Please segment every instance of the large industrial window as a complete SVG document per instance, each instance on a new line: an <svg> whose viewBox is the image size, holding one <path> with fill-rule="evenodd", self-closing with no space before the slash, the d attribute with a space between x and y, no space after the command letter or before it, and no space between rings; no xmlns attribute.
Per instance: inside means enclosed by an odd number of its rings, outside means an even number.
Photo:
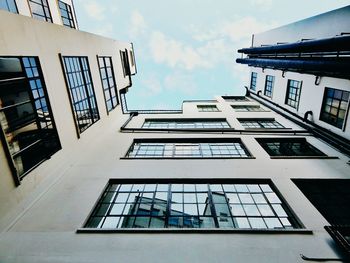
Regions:
<svg viewBox="0 0 350 263"><path fill-rule="evenodd" d="M265 109L259 106L251 105L253 106L243 105L231 105L231 106L235 111L240 112L259 112L266 111Z"/></svg>
<svg viewBox="0 0 350 263"><path fill-rule="evenodd" d="M127 158L243 158L250 157L251 155L240 140L241 139L217 139L213 140L199 139L159 139L143 139L134 141L125 157Z"/></svg>
<svg viewBox="0 0 350 263"><path fill-rule="evenodd" d="M256 72L252 72L251 74L250 89L252 89L254 92L256 89L257 78L257 74Z"/></svg>
<svg viewBox="0 0 350 263"><path fill-rule="evenodd" d="M249 99L247 97L243 96L222 96L223 99L228 102L242 102L249 101Z"/></svg>
<svg viewBox="0 0 350 263"><path fill-rule="evenodd" d="M63 24L64 25L71 28L76 28L75 25L74 18L71 6L68 4L61 1L58 1L60 11Z"/></svg>
<svg viewBox="0 0 350 263"><path fill-rule="evenodd" d="M259 143L270 156L291 157L316 157L327 156L316 148L307 142L305 138L258 138L257 140Z"/></svg>
<svg viewBox="0 0 350 263"><path fill-rule="evenodd" d="M301 90L301 82L299 81L292 80L288 80L287 90L286 94L285 103L286 104L294 108L298 109L299 105L300 96Z"/></svg>
<svg viewBox="0 0 350 263"><path fill-rule="evenodd" d="M61 147L49 102L44 79L41 70L38 57L0 57L0 116L2 145L6 151L10 166L17 184L19 184L21 179L29 172L60 149Z"/></svg>
<svg viewBox="0 0 350 263"><path fill-rule="evenodd" d="M238 119L241 124L244 128L251 129L260 129L258 128L267 129L276 129L283 128L285 127L273 119Z"/></svg>
<svg viewBox="0 0 350 263"><path fill-rule="evenodd" d="M104 94L107 110L109 112L117 106L118 104L117 89L113 70L112 59L111 57L107 57L99 56L98 58L100 73Z"/></svg>
<svg viewBox="0 0 350 263"><path fill-rule="evenodd" d="M87 57L62 57L67 82L70 96L71 103L74 115L79 133L83 132L92 125L99 120L99 114L96 102L96 100Z"/></svg>
<svg viewBox="0 0 350 263"><path fill-rule="evenodd" d="M177 120L165 119L146 119L142 127L142 128L147 129L217 129L230 128L230 126L227 122L226 120L214 119L199 119L195 120L193 119L186 119L188 120L182 119Z"/></svg>
<svg viewBox="0 0 350 263"><path fill-rule="evenodd" d="M11 12L14 13L18 13L18 11L15 0L0 0L0 9L6 10Z"/></svg>
<svg viewBox="0 0 350 263"><path fill-rule="evenodd" d="M120 51L121 60L123 69L124 77L132 75L131 74L130 65L128 56L128 52L126 48L124 51Z"/></svg>
<svg viewBox="0 0 350 263"><path fill-rule="evenodd" d="M266 75L265 85L264 94L266 96L271 98L272 96L273 89L274 83L274 79L275 77L270 75Z"/></svg>
<svg viewBox="0 0 350 263"><path fill-rule="evenodd" d="M216 105L197 105L198 111L201 112L219 112L219 110Z"/></svg>
<svg viewBox="0 0 350 263"><path fill-rule="evenodd" d="M179 180L174 181L168 180L131 180L121 183L111 180L95 207L84 228L103 229L146 228L162 228L227 229L292 229L301 227L273 185L270 180L251 180L234 180L218 181L194 180L189 181Z"/></svg>
<svg viewBox="0 0 350 263"><path fill-rule="evenodd" d="M49 22L53 22L49 6L47 0L28 0L32 12L32 16L35 18Z"/></svg>
<svg viewBox="0 0 350 263"><path fill-rule="evenodd" d="M320 120L328 123L336 127L341 128L343 127L349 102L350 92L331 88L325 88L324 96L320 116Z"/></svg>

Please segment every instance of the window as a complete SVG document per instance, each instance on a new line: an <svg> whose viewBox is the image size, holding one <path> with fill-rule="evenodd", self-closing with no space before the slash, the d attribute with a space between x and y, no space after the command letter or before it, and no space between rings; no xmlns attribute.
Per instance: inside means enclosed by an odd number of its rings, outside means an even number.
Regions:
<svg viewBox="0 0 350 263"><path fill-rule="evenodd" d="M35 18L49 22L53 22L51 15L51 14L47 0L28 0L32 12L32 16Z"/></svg>
<svg viewBox="0 0 350 263"><path fill-rule="evenodd" d="M320 120L330 124L338 128L342 128L344 124L346 116L346 112L348 108L350 92L331 88L325 88L324 96L320 116Z"/></svg>
<svg viewBox="0 0 350 263"><path fill-rule="evenodd" d="M149 140L145 139L135 140L126 155L126 158L241 158L250 157L251 155L239 139L217 139L213 140L205 139L153 139Z"/></svg>
<svg viewBox="0 0 350 263"><path fill-rule="evenodd" d="M287 91L286 95L285 104L286 104L294 108L298 109L301 90L301 82L299 81L292 80L288 80Z"/></svg>
<svg viewBox="0 0 350 263"><path fill-rule="evenodd" d="M29 172L60 149L61 147L49 102L44 79L41 70L38 57L0 57L0 116L2 144L7 152L10 167L13 173L17 184Z"/></svg>
<svg viewBox="0 0 350 263"><path fill-rule="evenodd" d="M231 105L231 106L235 111L240 112L262 112L266 111L265 109L259 106L255 105L250 106L246 105Z"/></svg>
<svg viewBox="0 0 350 263"><path fill-rule="evenodd" d="M216 105L197 105L198 111L201 112L219 112L219 111Z"/></svg>
<svg viewBox="0 0 350 263"><path fill-rule="evenodd" d="M250 89L252 89L254 91L256 90L257 74L256 72L252 72L251 74Z"/></svg>
<svg viewBox="0 0 350 263"><path fill-rule="evenodd" d="M258 138L257 140L259 143L270 156L291 157L289 156L298 157L296 156L305 157L314 157L327 156L307 142L305 138Z"/></svg>
<svg viewBox="0 0 350 263"><path fill-rule="evenodd" d="M268 129L278 129L283 128L285 127L273 119L238 119L241 124L244 128L251 129L261 129L259 128Z"/></svg>
<svg viewBox="0 0 350 263"><path fill-rule="evenodd" d="M130 76L131 74L130 66L129 61L127 49L124 50L126 51L120 51L121 60L123 69L124 77L126 76Z"/></svg>
<svg viewBox="0 0 350 263"><path fill-rule="evenodd" d="M113 68L112 62L112 58L110 57L105 57L99 56L98 58L100 73L104 94L107 110L109 112L113 109L118 105L117 88L116 86Z"/></svg>
<svg viewBox="0 0 350 263"><path fill-rule="evenodd" d="M17 6L15 0L0 0L0 9L1 9L14 13L18 13Z"/></svg>
<svg viewBox="0 0 350 263"><path fill-rule="evenodd" d="M99 114L92 82L91 77L89 65L87 57L62 57L68 88L70 96L71 104L77 126L78 132L81 133L91 126L93 124L99 120Z"/></svg>
<svg viewBox="0 0 350 263"><path fill-rule="evenodd" d="M111 180L96 205L84 228L114 229L137 228L161 228L219 229L292 229L301 227L276 190L273 184L268 180L234 180L218 181L192 180L189 184L187 180L177 180L173 182L169 180L152 180L130 180L120 183L116 180Z"/></svg>
<svg viewBox="0 0 350 263"><path fill-rule="evenodd" d="M228 102L245 102L250 100L246 97L244 96L222 96L223 99Z"/></svg>
<svg viewBox="0 0 350 263"><path fill-rule="evenodd" d="M217 129L230 128L230 127L226 120L216 119L196 119L198 120L190 119L186 119L188 120L182 119L177 120L171 119L146 119L142 127L142 128L147 129Z"/></svg>
<svg viewBox="0 0 350 263"><path fill-rule="evenodd" d="M265 85L264 94L266 96L271 98L272 96L273 89L274 83L274 79L275 77L270 75L266 75Z"/></svg>
<svg viewBox="0 0 350 263"><path fill-rule="evenodd" d="M63 24L64 25L71 28L77 28L75 27L75 23L74 21L72 9L70 5L61 1L58 1L60 11Z"/></svg>
<svg viewBox="0 0 350 263"><path fill-rule="evenodd" d="M330 235L338 245L339 246L340 246L347 255L349 258L350 254L350 227L348 226L325 226L325 228Z"/></svg>

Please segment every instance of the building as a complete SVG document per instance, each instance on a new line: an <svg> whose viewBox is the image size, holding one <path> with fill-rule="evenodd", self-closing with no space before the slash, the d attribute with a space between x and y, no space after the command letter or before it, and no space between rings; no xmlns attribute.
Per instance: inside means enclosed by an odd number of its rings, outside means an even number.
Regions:
<svg viewBox="0 0 350 263"><path fill-rule="evenodd" d="M1 141L0 226L0 262L232 262L302 262L306 260L345 259L346 255L323 227L327 225L344 224L350 221L347 201L349 194L349 157L343 149L324 139L300 122L262 100L251 92L244 96L223 96L207 101L184 101L180 111L135 111L127 108L125 95L132 84L131 77L137 72L132 44L111 40L65 26L57 18L47 22L0 10L0 100ZM59 17L53 1L37 1L43 9L48 7L53 17ZM74 8L72 2L63 2L68 8L74 18ZM18 10L26 5L26 1L16 1ZM11 11L12 1L1 1L3 7L5 2ZM337 241L340 236L328 229Z"/></svg>

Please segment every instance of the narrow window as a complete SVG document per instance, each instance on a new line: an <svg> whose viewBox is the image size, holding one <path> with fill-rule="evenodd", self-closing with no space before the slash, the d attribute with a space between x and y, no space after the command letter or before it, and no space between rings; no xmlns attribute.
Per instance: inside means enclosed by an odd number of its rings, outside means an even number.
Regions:
<svg viewBox="0 0 350 263"><path fill-rule="evenodd" d="M257 74L256 72L252 72L251 74L250 89L254 91L256 91Z"/></svg>
<svg viewBox="0 0 350 263"><path fill-rule="evenodd" d="M17 5L16 4L15 0L0 0L0 9L1 9L14 13L18 13Z"/></svg>
<svg viewBox="0 0 350 263"><path fill-rule="evenodd" d="M266 75L265 85L264 94L266 96L271 98L272 96L273 89L274 83L274 79L275 77L270 75Z"/></svg>
<svg viewBox="0 0 350 263"><path fill-rule="evenodd" d="M180 181L140 180L136 181L130 180L120 183L115 180L110 181L94 209L84 228L99 229L119 229L156 228L207 229L271 229L290 229L301 228L300 224L296 219L270 180L231 180L223 181L213 180L209 182L204 180Z"/></svg>
<svg viewBox="0 0 350 263"><path fill-rule="evenodd" d="M239 139L215 140L201 140L197 139L181 140L180 139L168 140L157 139L155 140L139 140L135 140L131 146L125 158L246 158L251 156L247 149Z"/></svg>
<svg viewBox="0 0 350 263"><path fill-rule="evenodd" d="M112 63L112 59L113 58L109 57L98 56L99 67L102 84L104 92L104 94L107 110L109 112L113 109L118 105L117 88L115 81L114 72Z"/></svg>
<svg viewBox="0 0 350 263"><path fill-rule="evenodd" d="M320 120L321 120L338 128L343 128L345 121L346 116L346 112L348 108L349 102L350 92L331 88L325 88L322 106L320 116Z"/></svg>
<svg viewBox="0 0 350 263"><path fill-rule="evenodd" d="M60 149L61 147L53 117L38 57L0 57L0 120L3 137L3 145L7 152L10 166L17 184L25 175Z"/></svg>
<svg viewBox="0 0 350 263"><path fill-rule="evenodd" d="M197 105L198 111L201 112L219 112L219 110L216 105Z"/></svg>
<svg viewBox="0 0 350 263"><path fill-rule="evenodd" d="M131 74L131 73L129 61L127 49L124 50L126 51L120 51L121 60L123 69L124 77L132 75Z"/></svg>
<svg viewBox="0 0 350 263"><path fill-rule="evenodd" d="M142 128L147 129L221 129L230 128L230 126L226 120L224 118L223 120L219 119L180 119L176 120L166 119L146 119L142 127Z"/></svg>
<svg viewBox="0 0 350 263"><path fill-rule="evenodd" d="M61 1L58 1L60 11L63 24L65 26L72 28L76 28L75 25L74 18L71 6L68 4Z"/></svg>
<svg viewBox="0 0 350 263"><path fill-rule="evenodd" d="M249 101L249 99L247 97L243 96L222 96L223 99L228 102L242 102Z"/></svg>
<svg viewBox="0 0 350 263"><path fill-rule="evenodd" d="M287 91L285 100L285 104L286 104L298 110L300 97L301 89L301 82L299 81L292 80L288 80Z"/></svg>
<svg viewBox="0 0 350 263"><path fill-rule="evenodd" d="M289 157L321 157L326 155L316 148L307 142L305 138L258 138L257 140L259 143L270 156Z"/></svg>
<svg viewBox="0 0 350 263"><path fill-rule="evenodd" d="M28 0L32 12L32 16L35 18L49 22L53 22L49 6L47 0Z"/></svg>
<svg viewBox="0 0 350 263"><path fill-rule="evenodd" d="M70 96L71 104L73 110L78 132L80 134L100 119L99 114L97 106L89 65L87 57L62 57L68 88Z"/></svg>
<svg viewBox="0 0 350 263"><path fill-rule="evenodd" d="M247 129L280 129L285 127L278 122L273 119L238 119L242 126Z"/></svg>
<svg viewBox="0 0 350 263"><path fill-rule="evenodd" d="M235 111L240 112L262 112L266 111L266 110L258 105L254 105L250 106L246 105L231 105L231 106Z"/></svg>

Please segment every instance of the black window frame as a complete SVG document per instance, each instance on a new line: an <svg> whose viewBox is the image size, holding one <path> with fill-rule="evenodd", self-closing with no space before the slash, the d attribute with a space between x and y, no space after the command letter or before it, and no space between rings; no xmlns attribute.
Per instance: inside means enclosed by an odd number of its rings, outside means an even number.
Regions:
<svg viewBox="0 0 350 263"><path fill-rule="evenodd" d="M76 29L76 27L74 19L74 14L70 5L60 0L58 0L58 5L60 12L61 17L63 25L70 28ZM66 13L67 15L67 16L63 14Z"/></svg>
<svg viewBox="0 0 350 263"><path fill-rule="evenodd" d="M77 137L80 138L80 134L84 132L94 124L100 120L100 116L93 83L89 61L88 56L64 56L61 54L59 54L60 59L63 73L66 84L67 90L69 96L72 113L74 121L76 127ZM84 103L82 101L86 100L88 108L80 110L88 110L88 115L90 116L88 125L82 127L78 126L84 124L83 122L80 122L77 111L78 104ZM70 64L69 68L67 66L66 61L69 59L77 59L78 61L73 67L79 67L79 71L67 72L67 68L68 69L72 69ZM80 84L76 80L69 77L68 74L79 74L81 77ZM72 89L78 89L80 85L84 92L79 92L72 93ZM83 60L86 60L86 69L84 69L84 65ZM75 101L74 97L81 98L79 101ZM79 85L71 87L73 86L70 84ZM82 97L83 95L88 96L83 98ZM91 88L89 91L89 84ZM91 104L94 102L94 105Z"/></svg>
<svg viewBox="0 0 350 263"><path fill-rule="evenodd" d="M273 118L238 118L237 120L239 121L242 126L246 129L286 129L286 127L285 127ZM260 126L258 127L247 127L241 124L245 122L255 122ZM264 127L264 122L273 122L275 126L281 126L279 127Z"/></svg>
<svg viewBox="0 0 350 263"><path fill-rule="evenodd" d="M172 130L199 130L212 129L210 130L217 129L232 129L230 125L225 118L198 118L194 119L194 118L181 119L177 118L169 119L162 119L146 118L141 128L146 130L149 129L149 130L153 129ZM195 126L200 126L201 122L202 124L206 124L215 123L220 124L221 127L213 127L215 128L209 127L204 128L200 127L190 127L192 128L184 127L186 128L176 127L187 123L188 124L192 124ZM160 123L165 123L166 127L165 128L161 127L154 128L150 127L146 127L151 125L152 124L147 125L147 122ZM226 126L228 127L223 127Z"/></svg>
<svg viewBox="0 0 350 263"><path fill-rule="evenodd" d="M7 141L5 129L0 122L0 135L2 143L14 181L16 186L19 186L24 177L39 166L62 148L53 113L39 58L38 56L0 56L4 59L16 59L20 61L21 73L11 74L5 79L1 80L0 85L15 85L17 83L22 86L23 91L28 92L29 97L26 101L15 104L7 105L0 109L0 113L10 110L29 104L35 112L33 115L35 120L24 119L21 123L19 121L15 128L8 127L7 130L17 130L31 123L35 123L37 127L37 133L31 134L32 130L26 131L24 135L28 137L22 148L13 153L10 148ZM21 173L17 167L14 158L20 157L22 162L27 159L27 168L23 168ZM37 152L44 153L41 157ZM18 133L16 137L21 136Z"/></svg>
<svg viewBox="0 0 350 263"><path fill-rule="evenodd" d="M82 226L76 233L89 233L98 232L103 233L116 232L132 232L137 233L138 231L147 232L175 232L179 231L184 232L191 232L195 231L202 232L208 231L213 232L230 232L273 233L310 233L305 227L274 184L271 179L244 179L240 178L230 179L200 179L188 178L178 179L172 178L166 179L162 178L152 179L148 178L146 179L110 179L99 196L96 202ZM126 204L124 210L125 210L129 201L117 201L116 199L119 193L138 193L140 191L131 190L134 186L141 189L142 193L147 192L152 193L153 200L151 208L157 199L155 189L161 186L162 190L156 190L168 193L162 198L165 198L167 208L163 210L162 218L164 219L163 227L151 228L151 221L148 222L148 227L143 228L127 227L118 228L119 223L113 228L96 227L96 217L103 221L109 217L115 217L115 213L110 214L115 204ZM200 193L204 191L207 195L204 213L208 208L208 214L203 214L202 217L212 218L212 226L208 228L190 227L188 228L183 220L185 227L175 227L169 224L171 217L178 217L178 215L174 215L169 205L174 204L172 197L173 193L181 193L185 199L184 193ZM233 221L230 227L224 225L220 226L222 217L217 211L220 201L214 200L213 195L220 195L219 191L223 192L224 200L223 204L230 205L237 201L230 201L226 194L235 191L239 195L246 193L261 193L266 199L266 204L270 206L277 203L283 208L284 215L272 208L273 215L263 215L263 213L254 216L250 215L246 212L241 215L234 214L229 205L229 213L223 216ZM234 226L237 222L233 222L236 217L246 218L247 220L252 217L258 217L265 221L264 219L272 217L279 218L288 218L290 226L283 226L280 220L281 227L269 227L266 223L264 228L253 228L249 219L249 227ZM121 217L144 217L144 214L134 215L130 215L123 212ZM264 195L267 193L271 193L277 201L273 201ZM226 190L225 186L235 185L234 190ZM150 213L145 216L158 218L160 216ZM238 204L244 205L246 202L239 197ZM130 190L119 188L119 184L122 187L127 185ZM149 189L154 186L154 190L146 190L146 185L150 185ZM112 202L104 202L111 197L114 198ZM198 205L202 203L196 197L195 202ZM184 213L183 217L195 217ZM185 204L189 202L184 199L180 203ZM260 202L253 197L256 205ZM258 191L252 190L258 185ZM190 190L191 185L193 185L194 190ZM171 189L173 185L178 189ZM111 192L118 193L111 196ZM111 186L118 184L115 188ZM107 204L107 206L102 207L103 204ZM101 211L105 215L100 215ZM133 202L130 204L137 204Z"/></svg>
<svg viewBox="0 0 350 263"><path fill-rule="evenodd" d="M196 159L255 159L255 158L244 143L240 138L167 138L141 138L137 139L134 139L124 156L119 159L132 160L140 159L144 160L161 159L189 159L187 160ZM149 151L154 155L149 154L149 155L146 154L148 150L142 155L137 156L137 151L134 157L133 151L134 151L135 145L140 145L153 146L155 147ZM176 147L191 147L191 154L186 154L182 155L177 153ZM224 144L233 144L234 149L220 148L219 146L228 147ZM196 147L193 154L192 153L192 149ZM244 154L239 153L241 150ZM240 148L236 148L238 144ZM232 145L229 146L232 148Z"/></svg>
<svg viewBox="0 0 350 263"><path fill-rule="evenodd" d="M275 76L270 75L266 75L265 81L264 94L266 96L270 98L272 98L273 91L274 87Z"/></svg>
<svg viewBox="0 0 350 263"><path fill-rule="evenodd" d="M220 111L217 106L218 105L214 105L207 104L203 105L197 105L198 112L220 112Z"/></svg>
<svg viewBox="0 0 350 263"><path fill-rule="evenodd" d="M53 22L51 11L48 1L49 0L28 0L29 5L31 10L32 16L34 18L48 22L54 23ZM35 5L36 5L40 6L42 13L42 14L37 13L33 11Z"/></svg>
<svg viewBox="0 0 350 263"><path fill-rule="evenodd" d="M302 81L293 80L288 78L287 87L285 99L285 104L297 110L299 109L300 100L302 88ZM293 84L296 83L297 85L297 86Z"/></svg>
<svg viewBox="0 0 350 263"><path fill-rule="evenodd" d="M259 105L231 105L231 107L234 111L241 112L267 112L270 110L267 110Z"/></svg>
<svg viewBox="0 0 350 263"><path fill-rule="evenodd" d="M245 96L222 96L223 99L228 102L244 102L251 101Z"/></svg>
<svg viewBox="0 0 350 263"><path fill-rule="evenodd" d="M127 49L123 50L120 50L121 64L122 62L123 73L124 77L131 76L131 71L130 64L129 60L128 51Z"/></svg>
<svg viewBox="0 0 350 263"><path fill-rule="evenodd" d="M117 85L114 73L113 61L111 56L98 56L97 54L97 58L100 76L104 97L107 113L108 114L119 105L119 102ZM111 103L111 107L108 106L108 101L112 102ZM107 98L106 93L108 94L109 98L110 99ZM108 61L109 65L108 67L106 61ZM113 89L114 91L114 96L113 93ZM105 76L105 78L102 77Z"/></svg>
<svg viewBox="0 0 350 263"><path fill-rule="evenodd" d="M0 11L1 9L4 10L14 13L18 14L18 9L17 4L15 0L2 0L0 1L4 3L2 4L6 4L7 8L5 9L0 8ZM9 4L9 2L10 1L13 3Z"/></svg>
<svg viewBox="0 0 350 263"><path fill-rule="evenodd" d="M258 73L256 72L251 72L250 85L250 89L254 91L256 91L257 79Z"/></svg>
<svg viewBox="0 0 350 263"><path fill-rule="evenodd" d="M320 150L308 142L306 138L302 138L284 137L280 138L276 137L268 137L264 138L255 138L256 140L265 151L269 155L271 159L297 159L316 158L314 159L323 158L333 158L335 157L330 157ZM284 145L282 149L285 151L285 154L276 154L267 144L275 144L277 143L283 143ZM301 147L314 153L311 154L306 154L302 155L296 154L292 154L295 153L293 149L295 145L293 144L300 144Z"/></svg>
<svg viewBox="0 0 350 263"><path fill-rule="evenodd" d="M325 87L323 98L322 107L321 105L320 115L319 119L324 122L335 127L343 130L344 132L346 125L349 111L350 101L350 91L343 90L331 88L329 87ZM344 117L340 125L338 124L340 119L339 115L340 111L344 111ZM340 101L338 107L334 107L333 104L334 100ZM334 96L337 92L341 92L340 100ZM331 113L333 109L336 109L336 114L335 116ZM342 103L345 103L345 109L342 109ZM328 106L329 108L329 112L324 111ZM328 96L330 92L332 92L332 97ZM343 99L345 97L343 96L347 96L348 98L347 100ZM331 103L327 103L329 99Z"/></svg>

